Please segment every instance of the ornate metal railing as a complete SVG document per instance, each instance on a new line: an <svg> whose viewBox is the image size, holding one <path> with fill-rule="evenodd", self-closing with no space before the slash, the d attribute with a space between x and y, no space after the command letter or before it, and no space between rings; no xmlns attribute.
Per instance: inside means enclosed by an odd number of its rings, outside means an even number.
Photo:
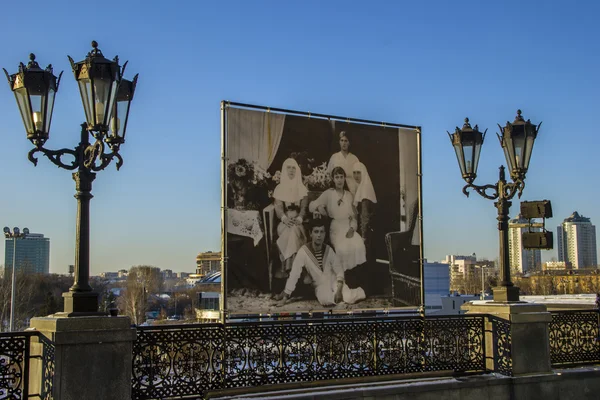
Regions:
<svg viewBox="0 0 600 400"><path fill-rule="evenodd" d="M132 399L163 399L187 397L203 397L210 390L241 388L263 385L303 382L433 371L448 371L452 373L485 372L485 353L484 316L436 317L387 317L341 319L314 319L290 321L249 322L226 324L210 324L152 327L139 327L133 353Z"/></svg>
<svg viewBox="0 0 600 400"><path fill-rule="evenodd" d="M577 365L599 363L600 357L599 314L598 310L573 310L571 311L556 311L552 312L552 321L549 325L549 336L551 356L551 365L554 367L561 367Z"/></svg>
<svg viewBox="0 0 600 400"><path fill-rule="evenodd" d="M38 332L34 331L16 332L0 333L0 399L6 399L17 400L31 398L40 398L46 400L52 399L52 385L54 374L54 345ZM39 393L30 393L30 368L32 360L40 360L43 375ZM39 341L42 345L41 355L32 354L32 343Z"/></svg>
<svg viewBox="0 0 600 400"><path fill-rule="evenodd" d="M512 376L513 372L512 365L512 341L510 321L490 315L487 317L491 327L492 345L493 350L491 355L488 355L493 358L493 371L497 372L503 375Z"/></svg>
<svg viewBox="0 0 600 400"><path fill-rule="evenodd" d="M53 400L53 385L55 370L55 348L54 343L41 334L38 334L39 341L42 345L41 363L42 375L42 379L40 387L40 398L43 400Z"/></svg>
<svg viewBox="0 0 600 400"><path fill-rule="evenodd" d="M29 355L31 334L17 333L4 333L0 334L0 399L24 399L28 397L28 377L30 356Z"/></svg>

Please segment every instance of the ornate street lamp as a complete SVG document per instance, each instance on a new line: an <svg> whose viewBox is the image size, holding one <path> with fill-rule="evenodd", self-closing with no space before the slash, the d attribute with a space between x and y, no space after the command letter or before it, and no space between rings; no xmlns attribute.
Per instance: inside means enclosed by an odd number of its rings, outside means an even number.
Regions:
<svg viewBox="0 0 600 400"><path fill-rule="evenodd" d="M9 227L4 227L3 231L6 238L12 238L13 242L12 266L11 289L11 305L10 310L9 331L14 331L15 309L16 287L16 265L17 239L22 239L29 235L29 228L24 228L22 233L18 227L14 227L12 233Z"/></svg>
<svg viewBox="0 0 600 400"><path fill-rule="evenodd" d="M467 118L462 129L456 128L453 134L448 133L456 153L463 178L467 182L462 191L468 198L470 189L474 190L483 197L492 200L497 200L494 204L498 210L498 225L500 240L500 256L499 263L500 281L497 287L493 289L495 302L504 302L519 301L519 289L511 282L508 243L508 231L509 209L512 204L510 200L517 194L520 199L525 185L524 180L528 169L534 143L541 124L537 125L532 124L529 120L525 121L521 115L521 110L518 110L516 119L513 123L507 122L505 127L500 127L499 141L504 151L512 182L507 182L505 176L505 169L502 165L499 170L499 179L497 183L480 186L473 184L476 177L479 157L485 133L479 132L477 125L472 129Z"/></svg>
<svg viewBox="0 0 600 400"><path fill-rule="evenodd" d="M33 164L38 165L35 153L40 152L58 167L73 171L73 178L76 183L76 198L78 203L77 218L74 284L63 296L65 300L64 311L67 315L93 315L98 313L98 294L94 292L89 284L89 204L92 197L91 191L95 173L106 168L115 158L117 170L122 166L123 160L119 153L120 146L124 141L130 105L136 86L137 74L132 82L122 78L126 63L121 69L116 56L114 60L106 59L98 47L97 41L93 41L91 50L83 61L75 62L69 57L75 78L78 82L86 118L86 122L81 125L80 142L74 149L49 150L43 147L49 135L55 93L58 89L61 73L58 78L54 76L51 65L42 71L31 53L29 65L20 64L18 73L10 75L4 70L15 96L26 129L27 137L35 147L29 152L28 157ZM63 162L63 156L69 156L73 159L69 162ZM110 148L110 152L105 152L105 143ZM90 144L90 136L95 140Z"/></svg>

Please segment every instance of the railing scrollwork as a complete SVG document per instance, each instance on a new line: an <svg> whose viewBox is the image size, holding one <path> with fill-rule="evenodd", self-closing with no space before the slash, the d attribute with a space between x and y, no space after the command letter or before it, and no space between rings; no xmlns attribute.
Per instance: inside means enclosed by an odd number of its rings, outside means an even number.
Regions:
<svg viewBox="0 0 600 400"><path fill-rule="evenodd" d="M456 373L485 373L484 316L437 317L424 319L417 317L385 317L377 318L327 319L233 323L224 325L218 324L190 325L138 328L137 340L134 344L132 394L132 399L173 398L192 395L205 396L208 391L287 383L307 382L397 374L452 370Z"/></svg>
<svg viewBox="0 0 600 400"><path fill-rule="evenodd" d="M560 311L552 312L552 321L549 325L549 334L551 358L551 365L554 367L572 366L577 365L595 363L600 363L600 347L599 314L599 310L584 310L580 311Z"/></svg>

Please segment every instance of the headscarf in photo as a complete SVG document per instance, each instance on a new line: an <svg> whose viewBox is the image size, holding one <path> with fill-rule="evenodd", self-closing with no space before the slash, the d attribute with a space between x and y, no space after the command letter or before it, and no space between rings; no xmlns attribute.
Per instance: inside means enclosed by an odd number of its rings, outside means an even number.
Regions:
<svg viewBox="0 0 600 400"><path fill-rule="evenodd" d="M355 206L359 203L364 199L369 200L374 203L377 203L376 195L370 177L364 164L360 162L358 162L353 165L353 172L357 171L361 172L361 181L356 191L354 198L354 204Z"/></svg>
<svg viewBox="0 0 600 400"><path fill-rule="evenodd" d="M290 203L298 203L303 198L308 195L308 191L302 180L302 176L300 168L297 162L293 158L289 158L284 161L281 171L281 175L280 182L277 186L274 191L273 197L278 200ZM287 167L291 165L296 168L296 173L293 179L290 179L287 173Z"/></svg>

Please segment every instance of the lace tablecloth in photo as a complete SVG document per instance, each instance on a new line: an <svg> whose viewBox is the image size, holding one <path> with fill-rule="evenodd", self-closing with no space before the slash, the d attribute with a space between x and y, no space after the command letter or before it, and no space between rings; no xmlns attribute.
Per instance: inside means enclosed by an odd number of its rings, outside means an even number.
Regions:
<svg viewBox="0 0 600 400"><path fill-rule="evenodd" d="M230 233L252 238L254 242L254 246L257 246L263 236L263 233L261 229L261 220L259 211L251 210L244 210L244 211L228 208L227 211L227 232Z"/></svg>

